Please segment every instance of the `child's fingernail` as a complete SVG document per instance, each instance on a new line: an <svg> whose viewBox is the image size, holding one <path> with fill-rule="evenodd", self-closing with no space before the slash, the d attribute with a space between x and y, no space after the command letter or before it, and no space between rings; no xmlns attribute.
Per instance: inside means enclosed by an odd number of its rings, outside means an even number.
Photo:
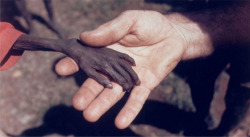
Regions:
<svg viewBox="0 0 250 137"><path fill-rule="evenodd" d="M139 79L136 83L136 85L140 85L141 83Z"/></svg>
<svg viewBox="0 0 250 137"><path fill-rule="evenodd" d="M108 84L107 83L106 88L113 88L112 84L110 84L112 83Z"/></svg>

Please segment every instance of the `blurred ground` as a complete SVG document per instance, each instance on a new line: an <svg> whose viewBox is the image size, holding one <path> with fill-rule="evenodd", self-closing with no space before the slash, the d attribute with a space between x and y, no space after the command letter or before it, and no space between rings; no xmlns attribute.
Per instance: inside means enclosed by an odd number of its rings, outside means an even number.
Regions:
<svg viewBox="0 0 250 137"><path fill-rule="evenodd" d="M161 129L156 126L141 122L135 122L129 129L123 130L116 129L113 124L114 117L122 106L122 102L116 106L97 123L88 123L82 118L81 113L74 110L71 106L71 98L79 87L79 79L84 76L81 72L74 76L64 77L57 76L53 70L56 61L64 55L50 52L25 52L19 62L13 67L7 71L1 72L0 83L0 126L4 131L10 135L19 135L24 132L29 135L50 136L71 136L84 135L88 136L95 135L137 136L135 135L148 136L182 136L182 130L172 132L163 128ZM107 21L117 16L123 11L129 9L134 9L155 10L164 13L171 9L171 6L164 4L158 4L146 3L142 0L98 0L94 1L88 0L54 0L53 3L57 21L60 22L61 26L69 33L69 38L76 37L83 31L90 30ZM195 108L192 103L189 86L184 79L172 73L152 92L149 98L150 101L148 106L159 103L170 104L186 112L194 112ZM215 125L218 125L225 107L224 101L223 101L229 77L224 71L216 81L214 100L211 104L212 108L210 111L215 120ZM48 17L42 0L27 0L27 6L31 13L38 15L48 21ZM19 22L25 29L27 26L23 19L14 9L13 2L0 7L5 10L5 14L0 18L11 18L15 21ZM49 38L57 38L57 36L43 24L36 20L33 20L39 36ZM239 125L240 126L229 134L233 135L240 135L242 131L250 129L250 111L245 120ZM150 117L151 113L142 113L143 117ZM158 113L162 113L160 109Z"/></svg>

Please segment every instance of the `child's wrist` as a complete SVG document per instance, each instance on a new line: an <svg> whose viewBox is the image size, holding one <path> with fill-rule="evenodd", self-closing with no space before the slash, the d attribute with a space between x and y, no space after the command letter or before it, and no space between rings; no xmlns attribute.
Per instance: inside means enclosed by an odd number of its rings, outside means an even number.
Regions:
<svg viewBox="0 0 250 137"><path fill-rule="evenodd" d="M28 35L24 34L20 36L14 44L12 48L12 49L19 50L31 50L35 51L33 50L50 51L56 51L60 50L60 47L56 47L58 46L56 44L57 40L51 39L41 38Z"/></svg>

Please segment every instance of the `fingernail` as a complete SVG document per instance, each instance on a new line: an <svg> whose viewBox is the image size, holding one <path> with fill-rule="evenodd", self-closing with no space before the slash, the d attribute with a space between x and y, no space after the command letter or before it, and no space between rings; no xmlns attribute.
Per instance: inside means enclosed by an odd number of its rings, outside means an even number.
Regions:
<svg viewBox="0 0 250 137"><path fill-rule="evenodd" d="M106 88L108 88L112 89L113 87L111 83L109 84L108 85L107 83Z"/></svg>
<svg viewBox="0 0 250 137"><path fill-rule="evenodd" d="M137 63L133 62L132 66L136 66L136 64Z"/></svg>
<svg viewBox="0 0 250 137"><path fill-rule="evenodd" d="M141 83L139 79L135 84L138 85L142 84Z"/></svg>

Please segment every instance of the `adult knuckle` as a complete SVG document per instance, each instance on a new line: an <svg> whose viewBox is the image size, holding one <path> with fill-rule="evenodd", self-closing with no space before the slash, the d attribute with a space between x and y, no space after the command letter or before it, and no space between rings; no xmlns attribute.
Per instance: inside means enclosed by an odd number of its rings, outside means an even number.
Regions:
<svg viewBox="0 0 250 137"><path fill-rule="evenodd" d="M129 109L132 114L136 115L138 113L138 109L139 111L143 106L143 104L138 102L133 102L133 105L129 106Z"/></svg>
<svg viewBox="0 0 250 137"><path fill-rule="evenodd" d="M121 13L122 18L123 17L131 19L131 20L128 20L128 22L131 21L135 18L138 17L138 16L141 11L135 10L127 10ZM133 18L133 19L132 19L132 18Z"/></svg>
<svg viewBox="0 0 250 137"><path fill-rule="evenodd" d="M99 98L99 100L97 100L101 103L99 104L103 104L105 106L111 106L111 102L113 101L113 98L109 96L108 98L104 97L103 98Z"/></svg>

